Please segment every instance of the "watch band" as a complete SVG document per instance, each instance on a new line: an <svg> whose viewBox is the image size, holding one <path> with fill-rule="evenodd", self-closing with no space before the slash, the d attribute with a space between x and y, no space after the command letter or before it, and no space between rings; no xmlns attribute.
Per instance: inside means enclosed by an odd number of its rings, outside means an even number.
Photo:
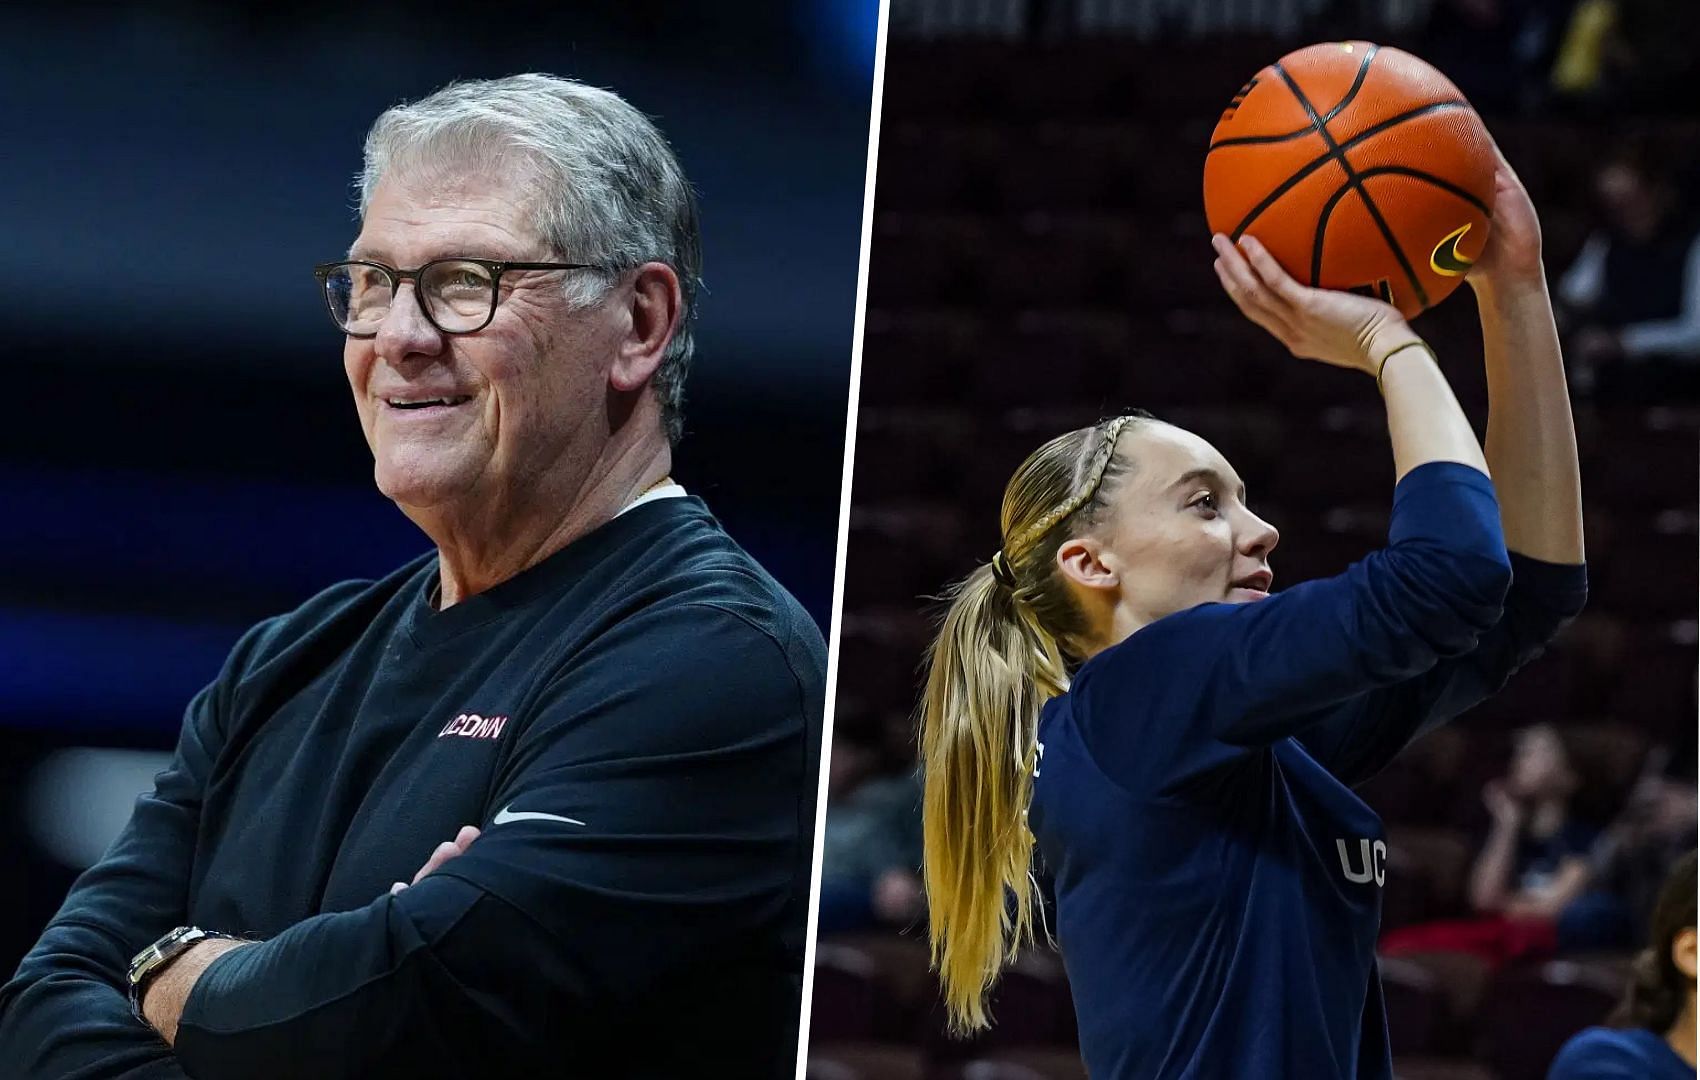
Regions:
<svg viewBox="0 0 1700 1080"><path fill-rule="evenodd" d="M173 960L199 941L207 939L241 940L234 935L188 926L178 926L135 955L130 964L127 975L129 1002L133 1013L143 1024L147 1022L142 1010L142 998L148 983Z"/></svg>

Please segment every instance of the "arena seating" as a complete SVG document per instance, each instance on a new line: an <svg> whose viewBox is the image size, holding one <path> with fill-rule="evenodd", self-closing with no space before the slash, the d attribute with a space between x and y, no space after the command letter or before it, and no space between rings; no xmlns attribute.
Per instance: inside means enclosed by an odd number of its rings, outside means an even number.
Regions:
<svg viewBox="0 0 1700 1080"><path fill-rule="evenodd" d="M1555 1053L1571 1035L1585 1026L1596 1023L1612 1008L1624 984L1621 967L1614 964L1599 965L1560 959L1536 965L1514 967L1498 973L1492 981L1481 1004L1480 1037L1481 1059L1504 1080L1542 1080Z"/></svg>
<svg viewBox="0 0 1700 1080"><path fill-rule="evenodd" d="M1109 38L1055 42L894 39L887 60L835 732L874 745L895 765L911 760L917 666L930 633L931 597L993 553L1002 487L1017 463L1046 437L1134 405L1211 438L1246 478L1251 506L1281 529L1276 587L1338 571L1384 541L1392 465L1376 391L1354 375L1294 359L1232 309L1211 273L1200 191L1203 147L1223 103L1245 77L1295 43L1248 37L1143 45ZM1503 772L1514 727L1551 720L1581 737L1607 786L1626 792L1651 745L1675 745L1692 758L1695 681L1696 518L1700 402L1578 403L1592 591L1589 610L1498 698L1422 741L1362 790L1389 827L1384 926L1466 914L1467 869L1486 821L1481 785ZM824 941L813 1008L810 1077L1017 1080L1080 1076L1066 986L1052 953L1036 949L1003 979L991 1034L964 1043L945 1037L921 927L905 934ZM1620 959L1488 971L1474 957L1440 953L1387 959L1383 969L1397 1074L1410 1080L1512 1080L1540 1074L1562 1038L1603 1017L1621 985ZM1541 207L1549 271L1563 270L1587 234L1589 173L1606 132L1578 121L1488 116L1489 124ZM1478 428L1487 415L1479 333L1468 289L1420 319ZM1697 138L1693 124L1650 132L1671 142Z"/></svg>

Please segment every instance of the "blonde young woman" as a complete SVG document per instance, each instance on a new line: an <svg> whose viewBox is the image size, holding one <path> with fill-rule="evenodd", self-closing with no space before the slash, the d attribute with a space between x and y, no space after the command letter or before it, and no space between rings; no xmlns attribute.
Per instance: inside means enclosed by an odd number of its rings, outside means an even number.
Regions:
<svg viewBox="0 0 1700 1080"><path fill-rule="evenodd" d="M1491 409L1485 456L1432 354L1391 307L1365 297L1297 285L1254 240L1213 239L1218 274L1237 307L1296 354L1372 375L1384 397L1397 475L1388 544L1340 574L1270 595L1277 530L1253 514L1232 466L1202 438L1144 416L1122 417L1051 440L1021 464L1004 493L1000 551L955 588L931 655L922 711L926 877L934 958L952 1017L965 1030L987 1025L986 992L1013 949L1030 938L1036 900L1029 868L1035 841L1056 881L1056 934L1074 994L1083 1057L1094 1079L1392 1077L1374 950L1387 849L1380 820L1351 790L1417 735L1493 693L1582 607L1586 591L1575 437L1541 261L1538 218L1515 174L1500 161L1493 233L1470 278L1481 309Z"/></svg>

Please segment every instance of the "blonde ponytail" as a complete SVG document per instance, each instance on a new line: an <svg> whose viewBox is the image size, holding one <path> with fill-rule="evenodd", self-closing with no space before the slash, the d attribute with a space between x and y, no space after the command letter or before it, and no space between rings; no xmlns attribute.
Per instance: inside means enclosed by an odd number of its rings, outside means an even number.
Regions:
<svg viewBox="0 0 1700 1080"><path fill-rule="evenodd" d="M1041 632L1036 635L1016 613L1012 593L994 580L991 566L982 566L956 587L929 658L921 726L921 753L924 764L924 871L931 922L932 961L942 980L952 1028L967 1031L989 1026L983 999L1005 960L1030 939L1038 891L1029 871L1034 840L1024 817L1031 795L1036 723L1044 701L1066 689L1066 675L1055 642ZM1005 898L1014 893L1013 913Z"/></svg>
<svg viewBox="0 0 1700 1080"><path fill-rule="evenodd" d="M1055 566L1057 548L1103 504L1100 497L1121 430L1139 414L1060 436L1031 454L1013 476L1004 495L1002 535L1007 539L992 563L980 567L946 593L947 608L926 661L927 675L920 710L920 749L924 775L924 875L929 912L932 961L941 981L951 1028L962 1033L990 1026L984 999L1003 966L1031 939L1040 896L1031 869L1034 838L1025 819L1032 792L1040 711L1047 700L1067 692L1070 666L1080 653L1073 643L1084 626Z"/></svg>

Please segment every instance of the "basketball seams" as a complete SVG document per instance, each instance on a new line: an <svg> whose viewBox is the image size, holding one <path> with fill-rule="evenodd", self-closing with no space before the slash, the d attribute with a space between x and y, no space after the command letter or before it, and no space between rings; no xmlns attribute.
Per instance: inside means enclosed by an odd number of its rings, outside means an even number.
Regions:
<svg viewBox="0 0 1700 1080"><path fill-rule="evenodd" d="M1365 56L1360 63L1358 71L1345 96L1320 119L1323 125L1334 118L1347 107L1358 94L1365 82L1371 62L1379 49L1379 45L1371 43L1366 50Z"/></svg>
<svg viewBox="0 0 1700 1080"><path fill-rule="evenodd" d="M1225 139L1212 143L1207 149L1207 155L1220 147L1277 143L1305 136L1316 130L1314 126L1307 126L1294 131L1275 135L1244 136ZM1332 119L1347 107L1357 95L1365 82L1370 62L1379 49L1378 45L1372 43L1368 47L1356 73L1354 80L1341 100L1333 106L1323 118L1324 122Z"/></svg>
<svg viewBox="0 0 1700 1080"><path fill-rule="evenodd" d="M1329 148L1328 156L1338 161L1347 174L1347 184L1356 189L1366 209L1394 255L1413 289L1422 308L1427 308L1429 304L1426 291L1384 217L1371 199L1346 157L1343 148L1328 130L1322 118L1294 80L1278 61L1273 68L1311 118L1315 128Z"/></svg>
<svg viewBox="0 0 1700 1080"><path fill-rule="evenodd" d="M1334 210L1351 187L1349 182L1335 192L1324 205L1319 216L1313 243L1313 255L1311 265L1310 286L1319 287L1324 240L1328 222ZM1321 118L1317 128L1327 142L1325 124L1341 113L1357 95L1365 83L1371 62L1379 49L1379 45L1371 43L1367 48L1353 82L1343 98Z"/></svg>
<svg viewBox="0 0 1700 1080"><path fill-rule="evenodd" d="M1355 173L1361 179L1365 179L1378 175L1388 174L1405 176L1441 189L1471 204L1491 220L1492 216L1491 207L1478 197L1466 189L1445 179L1423 171L1406 166L1394 165L1370 167Z"/></svg>
<svg viewBox="0 0 1700 1080"><path fill-rule="evenodd" d="M1340 151L1349 150L1370 138L1398 125L1434 112L1462 108L1469 109L1469 103L1462 99L1445 99L1412 108L1376 123L1353 135L1340 144Z"/></svg>
<svg viewBox="0 0 1700 1080"><path fill-rule="evenodd" d="M1267 196L1251 209L1229 235L1231 240L1237 243L1252 223L1282 197L1304 180L1324 166L1333 162L1333 155L1325 153L1297 171L1279 185Z"/></svg>
<svg viewBox="0 0 1700 1080"><path fill-rule="evenodd" d="M1324 240L1326 228L1331 215L1344 196L1354 191L1352 184L1348 182L1342 184L1329 198L1320 212L1313 244L1313 252L1310 273L1310 287L1319 287Z"/></svg>
<svg viewBox="0 0 1700 1080"><path fill-rule="evenodd" d="M1334 158L1334 153L1325 152L1298 170L1249 211L1229 235L1236 243L1252 223L1292 188ZM1377 123L1349 138L1338 146L1342 153L1394 126L1433 112L1470 107L1466 101L1455 99L1429 103L1413 108ZM1315 132L1316 128L1309 128L1304 134Z"/></svg>
<svg viewBox="0 0 1700 1080"><path fill-rule="evenodd" d="M1211 144L1207 149L1207 155L1222 147L1278 143L1312 134L1315 130L1310 125L1301 129L1281 134L1269 135L1235 137L1221 140Z"/></svg>

